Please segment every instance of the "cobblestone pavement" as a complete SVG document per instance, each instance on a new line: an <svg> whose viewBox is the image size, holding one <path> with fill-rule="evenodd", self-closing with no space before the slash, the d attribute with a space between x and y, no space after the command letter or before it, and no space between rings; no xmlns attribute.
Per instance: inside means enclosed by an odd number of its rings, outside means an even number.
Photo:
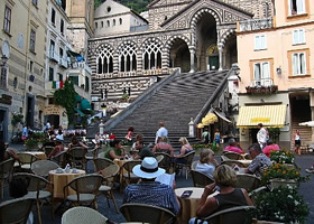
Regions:
<svg viewBox="0 0 314 224"><path fill-rule="evenodd" d="M313 192L314 186L313 174L312 173L309 181L300 184L299 191L304 197L305 201L309 204L310 209L310 213L306 222L308 224L314 223L314 196ZM110 201L110 208L104 196L99 196L97 201L98 203L98 210L104 215L110 219L116 222L124 222L125 220L121 214L116 212L113 206ZM52 219L51 211L51 207L44 205L42 215L43 220L43 224L57 224L61 223L61 217L64 210L62 208L55 213L55 217ZM296 163L302 170L302 174L306 175L305 169L313 165L314 163L314 154L309 154L305 155L296 156ZM192 186L192 181L190 177L186 180L183 174L176 177L176 181L177 187L183 187ZM115 190L114 193L115 197L118 207L122 204L122 195L119 190ZM19 150L23 149L23 145L10 145L10 146ZM9 198L8 194L8 190L6 188L5 193L4 200ZM36 219L36 210L34 206L33 210ZM93 165L89 162L88 167L90 167Z"/></svg>

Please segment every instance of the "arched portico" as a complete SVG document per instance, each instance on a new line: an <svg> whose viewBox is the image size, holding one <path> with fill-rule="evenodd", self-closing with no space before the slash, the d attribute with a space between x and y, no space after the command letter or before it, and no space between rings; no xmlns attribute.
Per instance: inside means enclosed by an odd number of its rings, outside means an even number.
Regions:
<svg viewBox="0 0 314 224"><path fill-rule="evenodd" d="M171 68L177 67L181 67L181 71L184 72L188 72L195 65L191 63L190 58L190 50L188 44L188 39L182 36L175 36L170 39L166 44L168 51L170 60L169 63L169 67Z"/></svg>

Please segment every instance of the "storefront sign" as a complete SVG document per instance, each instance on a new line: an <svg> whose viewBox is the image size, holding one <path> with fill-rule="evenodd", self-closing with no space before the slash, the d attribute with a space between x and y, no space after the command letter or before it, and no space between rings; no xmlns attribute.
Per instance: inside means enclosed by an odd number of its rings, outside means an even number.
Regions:
<svg viewBox="0 0 314 224"><path fill-rule="evenodd" d="M62 107L61 107L57 105L49 105L45 107L44 112L45 115L60 115L60 114L62 111Z"/></svg>
<svg viewBox="0 0 314 224"><path fill-rule="evenodd" d="M251 123L266 123L270 122L270 118L268 117L254 117L252 118L251 119Z"/></svg>

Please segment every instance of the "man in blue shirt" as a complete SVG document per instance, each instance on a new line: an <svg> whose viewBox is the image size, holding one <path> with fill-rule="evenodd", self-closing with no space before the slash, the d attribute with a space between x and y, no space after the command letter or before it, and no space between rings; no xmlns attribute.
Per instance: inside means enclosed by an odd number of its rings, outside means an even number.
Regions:
<svg viewBox="0 0 314 224"><path fill-rule="evenodd" d="M137 184L132 184L127 186L124 191L123 203L140 203L162 207L168 209L175 214L179 214L178 213L180 209L179 203L175 194L174 189L170 186L163 184L159 182L155 182L155 178L165 173L164 169L158 167L158 163L156 159L152 157L145 157L140 165L135 166L132 171L135 175L141 178L141 182Z"/></svg>

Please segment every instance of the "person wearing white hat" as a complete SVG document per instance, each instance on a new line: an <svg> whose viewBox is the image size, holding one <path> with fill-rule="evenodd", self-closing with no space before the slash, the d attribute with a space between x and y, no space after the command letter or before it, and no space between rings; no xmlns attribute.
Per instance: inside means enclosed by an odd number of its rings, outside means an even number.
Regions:
<svg viewBox="0 0 314 224"><path fill-rule="evenodd" d="M164 174L165 170L158 167L158 161L153 157L145 157L140 165L136 165L132 170L135 175L141 178L141 182L137 184L132 184L127 186L124 191L123 203L142 203L150 205L154 205L168 209L175 214L178 214L180 207L174 191L172 187L162 183L155 181L155 178Z"/></svg>

